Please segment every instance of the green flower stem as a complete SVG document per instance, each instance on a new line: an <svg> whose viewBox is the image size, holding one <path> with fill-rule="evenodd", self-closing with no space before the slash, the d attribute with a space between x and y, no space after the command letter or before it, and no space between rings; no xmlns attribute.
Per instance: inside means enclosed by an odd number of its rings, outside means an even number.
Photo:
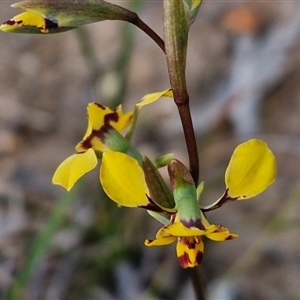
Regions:
<svg viewBox="0 0 300 300"><path fill-rule="evenodd" d="M175 102L178 108L179 113L181 120L188 152L189 161L190 169L191 174L196 185L198 184L199 178L199 161L197 145L195 135L194 129L189 106L188 97L184 104L178 104L178 99L174 98Z"/></svg>
<svg viewBox="0 0 300 300"><path fill-rule="evenodd" d="M192 282L194 288L195 296L197 300L205 300L206 298L205 293L204 295L205 286L203 281L203 277L201 273L200 272L199 268L193 267L195 268L189 268L188 271L189 271Z"/></svg>
<svg viewBox="0 0 300 300"><path fill-rule="evenodd" d="M183 1L179 0L168 1L170 0L164 0L164 24L165 46L170 83L173 92L174 100L177 105L183 128L189 158L190 170L195 183L197 185L199 178L199 163L197 145L189 105L189 98L186 85L185 71L186 65L186 58L188 35L189 26Z"/></svg>

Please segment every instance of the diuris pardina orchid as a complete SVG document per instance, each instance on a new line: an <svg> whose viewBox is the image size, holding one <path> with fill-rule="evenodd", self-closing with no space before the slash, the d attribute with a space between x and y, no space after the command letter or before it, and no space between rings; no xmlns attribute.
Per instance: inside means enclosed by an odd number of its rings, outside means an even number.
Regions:
<svg viewBox="0 0 300 300"><path fill-rule="evenodd" d="M262 140L253 139L239 145L233 153L225 173L225 182L226 188L224 194L212 204L207 206L201 206L198 201L203 185L199 185L197 189L188 170L182 163L175 159L171 160L168 166L169 173L173 190L172 194L151 162L130 145L128 140L120 134L132 121L133 112L123 114L121 107L113 110L95 103L90 103L87 109L88 115L88 128L82 140L76 147L78 153L69 157L59 166L54 175L53 182L70 190L79 178L97 166L98 157L102 159L99 176L101 185L108 196L119 205L129 207L138 207L147 209L150 214L161 222L164 226L157 232L155 240L145 240L145 246L157 246L170 244L177 239L177 255L181 264L184 268L198 266L202 259L204 249L203 236L216 241L224 241L237 237L237 235L229 232L227 228L221 225L209 223L204 213L220 207L226 203L238 200L243 200L251 198L261 193L274 181L276 174L276 165L274 155ZM169 90L146 95L136 107L135 113L141 107L149 104L164 96L171 97L173 93Z"/></svg>

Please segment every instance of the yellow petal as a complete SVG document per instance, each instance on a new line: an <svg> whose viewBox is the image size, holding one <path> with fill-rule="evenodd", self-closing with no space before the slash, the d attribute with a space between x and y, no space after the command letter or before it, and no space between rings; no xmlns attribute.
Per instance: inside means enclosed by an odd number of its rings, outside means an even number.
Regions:
<svg viewBox="0 0 300 300"><path fill-rule="evenodd" d="M202 0L192 0L191 10L193 10L199 6L201 4Z"/></svg>
<svg viewBox="0 0 300 300"><path fill-rule="evenodd" d="M201 237L197 236L195 237L190 237L178 238L176 249L177 254L180 264L183 268L192 267L198 266L201 263L203 255L204 249L204 244Z"/></svg>
<svg viewBox="0 0 300 300"><path fill-rule="evenodd" d="M109 124L116 129L116 130L120 132L129 125L133 113L131 112L124 114L123 113L121 105L116 109L115 110L111 110L111 109L105 106L103 106L97 103L90 103L88 106L87 110L88 114L88 118L92 126L93 131L94 130L98 130L105 124Z"/></svg>
<svg viewBox="0 0 300 300"><path fill-rule="evenodd" d="M136 104L137 107L141 107L146 105L151 104L151 103L156 101L162 97L168 97L172 98L173 97L173 93L171 89L169 89L161 92L151 93L144 96L139 103Z"/></svg>
<svg viewBox="0 0 300 300"><path fill-rule="evenodd" d="M238 146L233 153L225 174L225 182L228 189L228 194L231 198L246 199L256 196L262 192L270 185L274 182L276 175L276 162L273 154L265 142L256 139L252 139Z"/></svg>
<svg viewBox="0 0 300 300"><path fill-rule="evenodd" d="M21 30L27 27L32 28L36 28L41 32L47 33L45 18L38 14L31 12L25 12L20 14L19 14L14 17L8 21L2 24L0 27L1 30L7 32L16 32L16 30Z"/></svg>
<svg viewBox="0 0 300 300"><path fill-rule="evenodd" d="M88 118L92 126L92 129L97 130L98 130L103 126L105 122L111 121L117 118L119 118L118 117L117 113L113 111L109 108L101 105L97 103L90 103L87 108Z"/></svg>
<svg viewBox="0 0 300 300"><path fill-rule="evenodd" d="M118 132L122 132L125 128L129 126L131 120L133 115L133 112L129 112L125 114L123 114L122 110L121 105L117 107L116 111L117 115L118 113L119 119L116 123L111 123L111 124Z"/></svg>
<svg viewBox="0 0 300 300"><path fill-rule="evenodd" d="M102 152L106 151L110 151L110 149L96 136L98 135L93 135L83 140L77 144L75 148L77 152L84 152L88 150L88 149L92 149L96 151Z"/></svg>
<svg viewBox="0 0 300 300"><path fill-rule="evenodd" d="M84 133L84 137L81 139L84 140L91 134L93 129L92 126L91 122L89 121L88 120L88 125L85 135Z"/></svg>
<svg viewBox="0 0 300 300"><path fill-rule="evenodd" d="M170 244L175 241L177 237L169 236L167 237L165 237L152 240L146 240L144 244L147 246L162 246Z"/></svg>
<svg viewBox="0 0 300 300"><path fill-rule="evenodd" d="M95 153L91 148L89 150L83 153L75 154L69 157L61 163L55 172L52 180L53 184L57 184L62 186L69 191L74 185L82 176L96 167L97 163L97 158Z"/></svg>
<svg viewBox="0 0 300 300"><path fill-rule="evenodd" d="M163 227L157 232L156 238L160 238L162 237L169 236L184 237L205 235L206 234L214 231L216 229L211 227L210 226L209 231L205 230L201 230L195 227L188 228L181 223L179 222L177 223L173 223Z"/></svg>
<svg viewBox="0 0 300 300"><path fill-rule="evenodd" d="M143 171L136 160L124 154L124 153L110 151L103 153L102 163L100 171L100 180L106 194L114 201L122 206L133 207L139 207L143 206L146 207L149 203L147 196L149 193L146 183Z"/></svg>
<svg viewBox="0 0 300 300"><path fill-rule="evenodd" d="M206 233L206 237L212 240L217 241L223 241L232 239L237 237L239 235L231 233L230 233L228 229L225 227L221 225L214 225L218 227L211 233L207 234ZM211 226L213 226L212 224Z"/></svg>

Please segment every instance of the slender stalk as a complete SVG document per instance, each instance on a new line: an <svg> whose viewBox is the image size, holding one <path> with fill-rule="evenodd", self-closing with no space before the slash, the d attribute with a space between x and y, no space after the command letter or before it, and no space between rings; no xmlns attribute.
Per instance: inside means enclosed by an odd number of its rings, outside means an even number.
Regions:
<svg viewBox="0 0 300 300"><path fill-rule="evenodd" d="M165 46L164 42L161 37L157 36L159 35L145 23L139 18L137 14L134 14L134 17L130 18L129 22L133 24L139 28L151 38L161 49L165 54Z"/></svg>
<svg viewBox="0 0 300 300"><path fill-rule="evenodd" d="M197 145L195 135L193 124L190 111L189 102L188 97L184 103L178 103L178 99L174 98L175 102L177 106L181 121L184 133L187 148L189 160L190 171L194 181L197 186L199 179L199 161Z"/></svg>
<svg viewBox="0 0 300 300"><path fill-rule="evenodd" d="M189 98L186 85L185 69L186 67L186 58L188 35L188 30L189 30L184 6L182 1L178 0L168 1L169 0L164 0L164 27L165 45L169 76L171 87L173 92L174 100L177 106L182 124L187 148L191 173L196 185L197 185L199 178L199 163L197 145L189 105Z"/></svg>
<svg viewBox="0 0 300 300"><path fill-rule="evenodd" d="M204 286L203 277L198 268L190 268L190 275L194 289L195 295L197 300L205 300L206 298L206 297L204 293L205 288Z"/></svg>

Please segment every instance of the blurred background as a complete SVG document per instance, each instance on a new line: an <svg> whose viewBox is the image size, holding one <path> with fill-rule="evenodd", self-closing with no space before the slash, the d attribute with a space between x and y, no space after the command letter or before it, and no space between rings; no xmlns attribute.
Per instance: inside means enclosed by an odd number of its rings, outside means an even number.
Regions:
<svg viewBox="0 0 300 300"><path fill-rule="evenodd" d="M91 100L113 107L122 102L125 111L129 111L145 94L169 88L165 58L159 48L142 32L121 22L105 21L64 33L52 35L28 35L0 33L0 298L33 300L82 299L194 299L188 271L180 269L175 253L175 243L170 246L147 248L142 244L146 238L153 238L160 225L142 210L119 208L102 194L98 180L98 169L86 176L72 193L66 194L61 187L52 185L51 178L58 164L75 151L74 147L86 130L86 106ZM254 199L231 204L208 214L210 222L220 223L239 235L237 239L221 243L205 240L205 255L200 268L209 291L209 299L235 300L260 299L300 299L300 235L299 231L300 193L300 3L296 1L206 1L202 4L197 18L190 31L187 68L187 79L200 156L200 178L206 183L201 202L211 203L224 192L224 173L232 152L238 143L254 137L265 140L277 158L278 174L276 182L265 192ZM151 158L172 151L177 159L187 162L186 151L176 107L170 99L164 99L142 110L133 142L136 147ZM146 23L162 36L162 1L113 1L137 12ZM1 23L20 12L10 7L11 1L0 1Z"/></svg>

